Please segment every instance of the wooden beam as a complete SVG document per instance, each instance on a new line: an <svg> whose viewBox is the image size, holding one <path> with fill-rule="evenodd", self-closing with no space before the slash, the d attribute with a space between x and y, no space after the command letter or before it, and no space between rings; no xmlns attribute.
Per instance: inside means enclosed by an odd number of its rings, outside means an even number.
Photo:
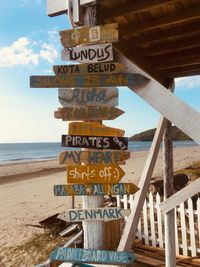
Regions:
<svg viewBox="0 0 200 267"><path fill-rule="evenodd" d="M159 205L160 208L163 214L164 214L175 208L175 207L179 205L196 194L199 193L200 183L200 178L198 178L198 179L192 182L188 185L163 202Z"/></svg>
<svg viewBox="0 0 200 267"><path fill-rule="evenodd" d="M114 7L104 10L103 9L102 15L104 20L109 19L109 20L120 16L124 16L131 13L132 14L139 13L137 12L142 12L150 10L161 7L168 4L176 2L173 0L150 0L152 1L146 0L136 0L126 4L118 5L115 7ZM100 4L101 6L101 1Z"/></svg>
<svg viewBox="0 0 200 267"><path fill-rule="evenodd" d="M164 193L164 197L165 199L169 197L174 194L173 163L173 151L172 130L172 123L167 120L163 136L163 171ZM176 259L175 226L175 221L174 210L172 210L165 215L165 266L168 267L176 267Z"/></svg>
<svg viewBox="0 0 200 267"><path fill-rule="evenodd" d="M119 43L114 44L115 48L118 48L114 52L114 59L119 48L120 52L121 50L129 59L129 57L134 58L134 63L136 64L146 72L148 73L158 81L162 84L164 85L167 79L167 77L163 74L160 73L155 70L155 68L152 68L151 64L144 58L138 49L133 46L131 46L131 48L128 47L126 42L124 41L122 41ZM125 47L125 52L124 50Z"/></svg>
<svg viewBox="0 0 200 267"><path fill-rule="evenodd" d="M167 89L157 82L152 78L148 84L142 88L138 89L129 87L130 89L142 98L159 112L170 121L200 145L200 113L195 110L170 92L164 89ZM139 68L133 63L124 56L118 52L118 61L126 66L127 71L132 72L137 72L142 74L150 78L146 73Z"/></svg>
<svg viewBox="0 0 200 267"><path fill-rule="evenodd" d="M142 48L142 53L147 56L153 56L162 55L170 52L174 53L175 51L179 51L197 47L200 47L200 35L196 35L198 36L194 36L191 38L181 39L169 41L164 41L166 42L158 45L153 45L148 47Z"/></svg>
<svg viewBox="0 0 200 267"><path fill-rule="evenodd" d="M131 33L141 32L142 31L149 30L157 28L161 28L163 26L175 24L182 22L193 20L200 17L200 5L198 5L191 8L186 8L182 10L178 9L179 10L172 14L166 14L165 16L161 16L157 18L150 20L146 20L140 23L137 20L137 23L133 24L129 24L125 26L122 26L118 29L120 30L120 34L122 37L127 35L131 35Z"/></svg>
<svg viewBox="0 0 200 267"><path fill-rule="evenodd" d="M138 46L150 44L159 43L164 40L168 40L176 38L180 36L183 37L191 37L195 34L200 33L200 21L194 20L196 21L189 22L185 25L179 26L181 25L174 25L169 29L170 28L160 30L160 29L155 30L152 34L152 32L146 32L139 36L130 36L129 42L130 40L130 45L132 45L132 43L136 46Z"/></svg>
<svg viewBox="0 0 200 267"><path fill-rule="evenodd" d="M155 165L159 150L166 121L165 117L161 117L157 128L155 133L151 147L149 151L143 171L138 186L140 189L135 195L133 204L131 207L131 213L128 218L119 244L118 249L120 251L126 250L130 250L132 246L132 243L134 239L138 224L143 206L144 200L145 200L148 189Z"/></svg>

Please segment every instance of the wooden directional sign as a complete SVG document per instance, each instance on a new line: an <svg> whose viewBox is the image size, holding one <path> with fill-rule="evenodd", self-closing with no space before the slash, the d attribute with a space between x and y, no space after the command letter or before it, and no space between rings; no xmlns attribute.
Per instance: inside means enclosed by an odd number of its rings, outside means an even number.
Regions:
<svg viewBox="0 0 200 267"><path fill-rule="evenodd" d="M51 260L67 262L81 262L85 263L86 262L97 263L118 264L129 264L133 263L136 259L136 257L130 252L124 252L103 250L87 249L73 248L59 247L61 248L57 248L51 253L50 258Z"/></svg>
<svg viewBox="0 0 200 267"><path fill-rule="evenodd" d="M118 117L124 113L125 112L115 107L79 107L81 108L75 107L76 108L70 107L65 107L63 108L59 108L57 109L59 110L54 112L54 117L58 119L62 119L64 121L75 121L86 120L90 121L107 120L113 120Z"/></svg>
<svg viewBox="0 0 200 267"><path fill-rule="evenodd" d="M78 165L80 166L75 165L71 165L67 166L67 182L70 183L82 183L86 184L91 183L97 184L98 183L110 183L108 184L114 183L118 183L122 178L125 174L125 173L118 165L114 164L103 164L99 165Z"/></svg>
<svg viewBox="0 0 200 267"><path fill-rule="evenodd" d="M109 208L105 208L85 209L74 209L68 210L62 213L57 217L67 222L84 221L89 221L96 220L94 221L100 220L107 221L120 219L130 214L130 210L125 210L118 207L107 207Z"/></svg>
<svg viewBox="0 0 200 267"><path fill-rule="evenodd" d="M87 44L85 45L91 44L104 43L111 42L109 43L118 42L118 25L117 23L113 23L111 24L107 24L103 26L85 27L77 28L70 30L59 31L61 38L61 42L65 49L66 48L70 48L77 45L82 44Z"/></svg>
<svg viewBox="0 0 200 267"><path fill-rule="evenodd" d="M85 184L87 185L81 184L76 184L68 185L70 184L62 185L55 185L54 188L54 195L57 196L65 196L86 195L126 195L133 194L139 190L139 189L135 184L129 183L120 183L116 184Z"/></svg>
<svg viewBox="0 0 200 267"><path fill-rule="evenodd" d="M121 64L116 62L107 62L105 63L95 63L68 65L57 65L53 66L53 70L55 74L56 75L75 74L106 74L119 73L123 71L125 67Z"/></svg>
<svg viewBox="0 0 200 267"><path fill-rule="evenodd" d="M62 146L69 147L87 148L106 149L123 150L127 150L128 148L128 138L126 137L117 137L111 136L113 137L95 136L80 136L74 135L76 136L70 135L62 135Z"/></svg>
<svg viewBox="0 0 200 267"><path fill-rule="evenodd" d="M111 42L106 44L103 44L86 46L76 47L72 49L67 50L63 49L61 52L61 59L65 61L73 61L83 63L91 63L106 62L113 61L113 50Z"/></svg>
<svg viewBox="0 0 200 267"><path fill-rule="evenodd" d="M91 150L83 151L70 150L62 152L59 155L59 163L62 164L72 165L91 164L125 164L125 160L129 158L130 158L130 152L121 150L121 151L108 150L106 151Z"/></svg>
<svg viewBox="0 0 200 267"><path fill-rule="evenodd" d="M112 88L87 88L81 89L77 88L73 89L59 89L58 92L58 98L60 103L65 107L69 107L92 106L117 106L118 104L118 89L114 87L110 87Z"/></svg>
<svg viewBox="0 0 200 267"><path fill-rule="evenodd" d="M143 76L139 74L135 73L136 74L87 74L81 75L81 74L53 76L31 76L30 79L30 87L33 88L68 88L79 87L81 88L96 87L129 86L135 87L138 88L148 83L149 79L148 79Z"/></svg>
<svg viewBox="0 0 200 267"><path fill-rule="evenodd" d="M68 128L68 134L71 135L81 135L92 136L90 135L97 136L114 136L121 137L124 135L125 131L117 128L114 128L103 125L98 122L70 122Z"/></svg>

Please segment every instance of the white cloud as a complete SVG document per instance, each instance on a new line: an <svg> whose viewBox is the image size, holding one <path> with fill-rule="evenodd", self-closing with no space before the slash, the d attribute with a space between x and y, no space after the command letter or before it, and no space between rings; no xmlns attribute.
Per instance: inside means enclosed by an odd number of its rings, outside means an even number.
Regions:
<svg viewBox="0 0 200 267"><path fill-rule="evenodd" d="M200 75L196 76L194 76L179 78L175 79L176 89L181 90L189 90L197 88L200 89Z"/></svg>
<svg viewBox="0 0 200 267"><path fill-rule="evenodd" d="M40 60L44 60L50 63L54 63L54 62L58 55L58 53L54 45L49 44L47 43L43 43L41 44L37 42L29 40L27 37L21 37L16 41L9 46L5 47L0 47L0 67L10 67L20 65L38 65Z"/></svg>

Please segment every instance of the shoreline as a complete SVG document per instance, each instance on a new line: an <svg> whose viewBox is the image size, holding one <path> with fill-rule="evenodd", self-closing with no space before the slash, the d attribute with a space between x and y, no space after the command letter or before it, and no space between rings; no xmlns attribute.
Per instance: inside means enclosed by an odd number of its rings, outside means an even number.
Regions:
<svg viewBox="0 0 200 267"><path fill-rule="evenodd" d="M53 193L53 187L57 184L66 184L67 180L66 169L66 165L59 165L58 160L54 160L32 161L20 163L19 162L10 164L0 165L0 203L1 201L0 211L3 215L0 221L0 226L1 230L0 235L0 245L2 248L21 244L29 238L35 233L41 233L42 230L26 225L36 225L40 221L56 213L62 212L66 209L71 207L71 197L55 197ZM131 157L127 160L125 165L119 165L126 172L121 182L131 182L137 185L139 181L148 155L148 151L138 151L134 152L131 152ZM174 170L182 169L189 166L195 162L200 161L200 146L193 146L191 147L180 147L174 149ZM162 177L162 150L160 150L152 178ZM78 208L81 201L81 197L75 197L75 207Z"/></svg>

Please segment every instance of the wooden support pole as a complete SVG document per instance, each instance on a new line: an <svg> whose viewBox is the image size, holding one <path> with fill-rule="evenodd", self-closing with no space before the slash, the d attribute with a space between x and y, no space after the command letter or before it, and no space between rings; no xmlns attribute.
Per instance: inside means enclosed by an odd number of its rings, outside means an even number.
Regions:
<svg viewBox="0 0 200 267"><path fill-rule="evenodd" d="M88 222L84 222L83 220L84 238L84 248L87 249L103 249L104 245L104 223L103 221L99 221L93 222L95 221ZM95 5L92 5L84 7L83 14L84 25L87 26L96 26L97 24L97 6ZM83 209L92 208L103 207L104 205L104 197L102 196L84 196L82 198Z"/></svg>
<svg viewBox="0 0 200 267"><path fill-rule="evenodd" d="M173 151L172 130L172 126L171 122L167 120L166 125L164 130L163 141L163 161L164 193L164 198L166 199L172 195L173 195L174 191L173 172ZM175 235L175 221L174 210L172 210L165 214L165 266L168 267L175 267L176 265L176 256Z"/></svg>

